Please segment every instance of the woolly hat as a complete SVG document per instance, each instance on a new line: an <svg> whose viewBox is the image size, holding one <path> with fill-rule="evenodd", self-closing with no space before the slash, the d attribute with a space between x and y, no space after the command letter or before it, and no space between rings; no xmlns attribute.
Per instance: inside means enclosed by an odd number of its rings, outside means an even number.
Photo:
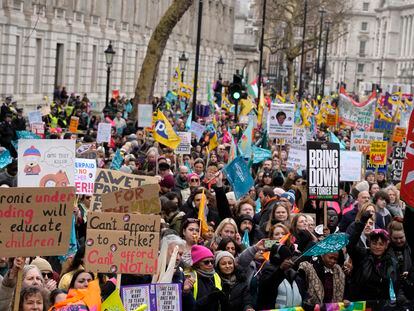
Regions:
<svg viewBox="0 0 414 311"><path fill-rule="evenodd" d="M365 178L367 178L367 177L372 175L375 176L375 173L373 171L367 170L365 174Z"/></svg>
<svg viewBox="0 0 414 311"><path fill-rule="evenodd" d="M355 186L355 189L359 191L360 192L365 191L369 191L369 183L367 181L363 181L359 183Z"/></svg>
<svg viewBox="0 0 414 311"><path fill-rule="evenodd" d="M38 268L41 272L45 271L49 272L53 272L53 270L49 262L46 260L40 257L36 257L31 263L31 265L34 265L38 267Z"/></svg>
<svg viewBox="0 0 414 311"><path fill-rule="evenodd" d="M210 249L207 248L207 247L200 245L193 245L191 249L191 256L193 265L207 258L214 258L214 256Z"/></svg>
<svg viewBox="0 0 414 311"><path fill-rule="evenodd" d="M215 266L218 266L219 263L222 258L227 257L231 258L233 261L234 263L235 259L234 257L230 252L226 251L217 251L215 255Z"/></svg>
<svg viewBox="0 0 414 311"><path fill-rule="evenodd" d="M294 190L291 189L281 195L280 197L283 198L287 198L292 205L294 205L295 201L295 194Z"/></svg>
<svg viewBox="0 0 414 311"><path fill-rule="evenodd" d="M37 149L32 145L30 148L26 149L23 155L24 156L38 156L40 157L41 155L39 150Z"/></svg>
<svg viewBox="0 0 414 311"><path fill-rule="evenodd" d="M175 183L175 181L173 175L167 175L159 182L160 187L170 188L170 189L174 187Z"/></svg>
<svg viewBox="0 0 414 311"><path fill-rule="evenodd" d="M275 194L276 195L280 197L282 194L286 192L283 188L277 187L273 189L273 190Z"/></svg>
<svg viewBox="0 0 414 311"><path fill-rule="evenodd" d="M240 224L244 221L247 220L251 222L252 224L254 223L253 219L250 215L246 214L243 214L239 216L238 219L238 224Z"/></svg>

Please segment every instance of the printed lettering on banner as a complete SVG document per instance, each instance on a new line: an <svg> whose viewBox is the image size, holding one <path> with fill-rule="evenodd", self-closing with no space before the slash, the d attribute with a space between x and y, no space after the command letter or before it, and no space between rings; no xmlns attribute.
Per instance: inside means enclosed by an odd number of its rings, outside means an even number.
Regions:
<svg viewBox="0 0 414 311"><path fill-rule="evenodd" d="M76 194L94 195L94 184L96 176L96 168L97 170L96 160L90 159L83 159L75 158L75 182Z"/></svg>

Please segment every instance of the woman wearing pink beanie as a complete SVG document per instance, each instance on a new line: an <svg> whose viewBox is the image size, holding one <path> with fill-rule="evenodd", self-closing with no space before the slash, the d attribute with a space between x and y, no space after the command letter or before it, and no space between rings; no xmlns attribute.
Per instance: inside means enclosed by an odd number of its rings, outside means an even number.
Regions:
<svg viewBox="0 0 414 311"><path fill-rule="evenodd" d="M192 291L196 306L195 310L202 311L217 311L225 306L226 306L226 297L222 291L221 280L219 276L214 269L214 256L210 249L201 245L193 245L191 249L191 255L193 264L189 279L193 286L186 291ZM184 293L186 290L184 287Z"/></svg>

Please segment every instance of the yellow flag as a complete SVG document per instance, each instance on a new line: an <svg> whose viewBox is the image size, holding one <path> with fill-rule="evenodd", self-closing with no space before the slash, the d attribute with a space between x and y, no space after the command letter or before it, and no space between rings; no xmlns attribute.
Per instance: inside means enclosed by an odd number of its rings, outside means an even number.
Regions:
<svg viewBox="0 0 414 311"><path fill-rule="evenodd" d="M120 295L119 289L115 289L108 298L104 301L103 302L101 306L101 310L116 311L125 311L124 307L121 300Z"/></svg>
<svg viewBox="0 0 414 311"><path fill-rule="evenodd" d="M153 136L155 140L164 145L172 149L176 149L179 144L180 144L181 140L174 130L170 123L163 113L158 109L154 122Z"/></svg>
<svg viewBox="0 0 414 311"><path fill-rule="evenodd" d="M177 83L181 82L181 72L179 68L177 66L174 71L173 78L172 77L172 82L176 82Z"/></svg>
<svg viewBox="0 0 414 311"><path fill-rule="evenodd" d="M262 87L261 89L259 101L258 110L258 125L262 125L263 111L265 107L265 103L263 89Z"/></svg>
<svg viewBox="0 0 414 311"><path fill-rule="evenodd" d="M246 99L241 99L240 102L241 107L242 107L240 112L240 116L243 116L248 115L253 108L253 104L250 98Z"/></svg>
<svg viewBox="0 0 414 311"><path fill-rule="evenodd" d="M210 152L216 148L218 147L218 140L216 131L213 132L209 134L210 136L208 148L208 152Z"/></svg>
<svg viewBox="0 0 414 311"><path fill-rule="evenodd" d="M205 233L208 232L208 226L206 217L205 212L205 207L207 203L206 196L203 188L202 197L200 201L198 214L198 218L200 221L200 223L201 233Z"/></svg>

